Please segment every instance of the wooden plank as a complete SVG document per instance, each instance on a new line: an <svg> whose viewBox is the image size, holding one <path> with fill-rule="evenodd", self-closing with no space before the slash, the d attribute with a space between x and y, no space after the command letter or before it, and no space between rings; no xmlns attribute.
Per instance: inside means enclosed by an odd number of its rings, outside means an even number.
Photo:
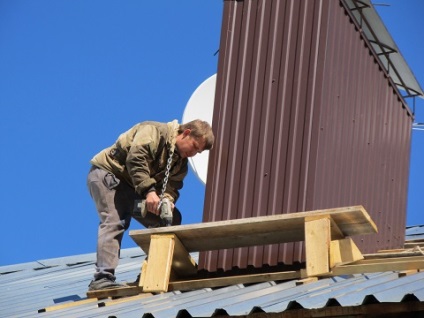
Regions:
<svg viewBox="0 0 424 318"><path fill-rule="evenodd" d="M335 240L331 241L330 246L330 269L337 265L341 265L351 263L360 260L364 259L364 257L356 245L351 238L347 238L340 240Z"/></svg>
<svg viewBox="0 0 424 318"><path fill-rule="evenodd" d="M64 309L70 308L83 305L85 304L98 302L100 300L97 298L90 298L86 299L83 299L72 302L68 302L66 303L49 306L38 310L38 313L49 312Z"/></svg>
<svg viewBox="0 0 424 318"><path fill-rule="evenodd" d="M364 258L367 259L376 259L389 258L404 257L419 256L423 256L423 253L419 251L412 251L404 250L400 252L380 253L368 254L364 254Z"/></svg>
<svg viewBox="0 0 424 318"><path fill-rule="evenodd" d="M403 252L407 249L403 248L398 248L400 249L393 249L383 250L379 250L375 253L372 253L376 255L377 255L381 253L381 254L385 254L398 253Z"/></svg>
<svg viewBox="0 0 424 318"><path fill-rule="evenodd" d="M143 291L148 292L166 292L168 289L168 285L170 277L175 244L175 235L171 234L163 234L161 235L152 235L147 264L143 285Z"/></svg>
<svg viewBox="0 0 424 318"><path fill-rule="evenodd" d="M371 234L377 232L377 228L366 211L362 206L353 206L341 208L311 211L231 220L174 226L130 231L130 235L135 242L147 253L150 246L150 236L157 234L176 234L189 253L197 251L208 251L221 249L272 244L300 241L304 241L304 225L306 217L330 216L338 227L343 236Z"/></svg>
<svg viewBox="0 0 424 318"><path fill-rule="evenodd" d="M147 261L145 260L144 260L141 267L140 278L138 284L138 285L141 289L144 285L146 274L147 265Z"/></svg>
<svg viewBox="0 0 424 318"><path fill-rule="evenodd" d="M110 289L106 289L94 291L88 291L87 293L87 297L90 298L99 298L118 297L131 296L139 294L143 291L141 287L135 286L130 286L126 287L123 287Z"/></svg>
<svg viewBox="0 0 424 318"><path fill-rule="evenodd" d="M335 240L339 239L343 239L345 236L338 226L334 220L330 216L331 226L331 239Z"/></svg>
<svg viewBox="0 0 424 318"><path fill-rule="evenodd" d="M375 259L377 258L373 258L367 259L369 258L363 258L365 259L356 262L353 264L368 264L385 263L389 263L396 262L400 260L405 261L410 261L412 262L424 260L424 256L420 255L421 256L402 256L404 257L381 258Z"/></svg>
<svg viewBox="0 0 424 318"><path fill-rule="evenodd" d="M134 296L130 296L122 298L120 298L106 302L100 302L98 303L98 307L102 307L111 306L115 305L129 302L146 298L154 295L150 293L143 293Z"/></svg>
<svg viewBox="0 0 424 318"><path fill-rule="evenodd" d="M238 284L246 284L280 280L289 280L298 278L302 277L300 271L287 271L283 272L279 272L267 273L248 275L238 275L234 276L213 278L201 279L195 279L175 281L170 281L169 285L168 290L176 290L183 291L196 289L203 288L210 288L233 285Z"/></svg>
<svg viewBox="0 0 424 318"><path fill-rule="evenodd" d="M370 260L365 260L359 261L353 264L343 265L334 267L331 272L332 275L342 275L353 274L366 273L377 272L394 271L398 271L420 269L424 269L424 257L403 257L401 258L397 258L377 260L376 259Z"/></svg>
<svg viewBox="0 0 424 318"><path fill-rule="evenodd" d="M307 276L314 276L330 272L329 271L329 252L331 236L330 228L331 224L330 218L328 216L320 219L312 218L313 219L306 218L305 223L305 243L306 265L306 272Z"/></svg>
<svg viewBox="0 0 424 318"><path fill-rule="evenodd" d="M174 239L175 241L175 245L174 254L172 262L172 269L179 277L186 276L192 276L197 274L197 265L195 261L188 252L176 235Z"/></svg>

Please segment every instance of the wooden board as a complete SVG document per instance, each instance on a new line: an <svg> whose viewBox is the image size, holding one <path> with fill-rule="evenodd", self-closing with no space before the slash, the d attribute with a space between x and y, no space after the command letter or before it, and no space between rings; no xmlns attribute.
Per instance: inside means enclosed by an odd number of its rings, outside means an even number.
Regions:
<svg viewBox="0 0 424 318"><path fill-rule="evenodd" d="M38 313L41 313L54 311L59 310L66 309L87 304L90 303L98 302L100 300L97 298L90 298L86 299L83 299L71 302L66 302L68 303L54 305L43 308L38 310Z"/></svg>
<svg viewBox="0 0 424 318"><path fill-rule="evenodd" d="M149 257L145 274L143 285L143 291L152 292L161 292L167 290L170 277L175 243L174 239L175 235L171 234L165 235L153 235L152 238L151 247L155 252L149 253Z"/></svg>
<svg viewBox="0 0 424 318"><path fill-rule="evenodd" d="M306 272L307 276L313 276L330 272L329 271L329 254L331 237L330 236L330 226L331 222L329 216L324 218L316 219L310 219L306 218L305 223L305 243L306 265Z"/></svg>
<svg viewBox="0 0 424 318"><path fill-rule="evenodd" d="M352 264L337 266L332 269L331 275L335 276L342 275L364 273L378 272L393 271L399 271L420 269L424 269L424 256L415 256L413 257L407 257L387 258L379 259L361 260L356 262Z"/></svg>
<svg viewBox="0 0 424 318"><path fill-rule="evenodd" d="M129 234L136 243L142 248L144 252L149 253L151 235L158 234L172 233L176 234L188 252L216 250L220 249L275 244L288 242L303 241L305 234L304 226L306 217L324 217L329 216L337 226L332 232L332 238L340 238L340 233L346 236L377 233L377 228L366 211L362 206L349 207L267 216L221 221L139 230L132 230Z"/></svg>
<svg viewBox="0 0 424 318"><path fill-rule="evenodd" d="M92 291L88 291L87 293L87 297L90 298L98 298L98 299L110 297L115 297L132 296L137 295L143 292L143 289L137 286L127 286L125 287L115 288L99 290Z"/></svg>
<svg viewBox="0 0 424 318"><path fill-rule="evenodd" d="M266 273L246 275L239 275L223 277L213 278L195 279L175 281L171 281L169 284L169 290L178 290L180 291L197 289L204 288L213 288L217 287L233 285L238 284L247 284L279 280L289 280L298 278L302 277L300 271L288 271L284 272L280 272Z"/></svg>
<svg viewBox="0 0 424 318"><path fill-rule="evenodd" d="M98 303L98 307L107 307L129 302L134 301L140 300L146 298L153 296L153 294L151 293L143 293L133 296L126 296L122 298L119 298L107 301L103 301Z"/></svg>
<svg viewBox="0 0 424 318"><path fill-rule="evenodd" d="M351 238L346 238L344 239L331 241L330 248L330 269L338 265L342 265L351 263L360 260L364 259L364 257L354 242Z"/></svg>

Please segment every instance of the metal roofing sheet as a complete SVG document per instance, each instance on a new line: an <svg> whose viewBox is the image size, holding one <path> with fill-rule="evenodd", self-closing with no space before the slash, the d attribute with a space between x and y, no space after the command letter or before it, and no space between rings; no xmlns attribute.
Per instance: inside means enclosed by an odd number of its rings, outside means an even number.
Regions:
<svg viewBox="0 0 424 318"><path fill-rule="evenodd" d="M49 306L74 302L86 298L87 287L94 270L95 253L0 267L0 317L7 317L108 317L112 316L123 317L141 317L149 312L153 317L175 317L183 312L194 317L211 317L220 311L225 315L247 315L255 311L274 312L282 312L296 305L307 309L327 307L336 304L344 307L361 305L370 300L381 302L399 302L404 300L407 294L413 294L419 301L424 301L424 271L401 277L395 272L390 272L330 277L299 286L295 280L283 282L266 282L248 285L239 284L217 289L206 288L185 292L176 291L139 298L138 296L115 300L97 301L55 311L38 313L38 310ZM119 280L130 281L135 279L145 258L145 254L139 248L123 249L117 273ZM424 226L409 227L406 232L424 233ZM197 253L192 256L197 260Z"/></svg>
<svg viewBox="0 0 424 318"><path fill-rule="evenodd" d="M345 0L353 15L356 19L361 27L361 30L370 41L372 45L386 69L388 73L392 78L396 85L402 90L406 90L408 95L419 95L422 97L424 93L420 85L412 71L409 67L398 47L382 21L377 12L374 8L370 0Z"/></svg>
<svg viewBox="0 0 424 318"><path fill-rule="evenodd" d="M412 226L406 228L406 239L409 240L423 240L424 238L424 226Z"/></svg>

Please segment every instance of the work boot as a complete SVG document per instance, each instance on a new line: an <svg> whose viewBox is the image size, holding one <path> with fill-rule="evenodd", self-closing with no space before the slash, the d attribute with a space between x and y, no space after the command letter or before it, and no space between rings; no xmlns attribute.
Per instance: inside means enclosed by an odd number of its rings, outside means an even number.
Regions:
<svg viewBox="0 0 424 318"><path fill-rule="evenodd" d="M103 277L103 278L96 280L91 281L91 282L88 287L89 287L89 291L101 290L106 289L118 288L123 287L127 287L127 285L125 284L118 283L111 279L106 277Z"/></svg>

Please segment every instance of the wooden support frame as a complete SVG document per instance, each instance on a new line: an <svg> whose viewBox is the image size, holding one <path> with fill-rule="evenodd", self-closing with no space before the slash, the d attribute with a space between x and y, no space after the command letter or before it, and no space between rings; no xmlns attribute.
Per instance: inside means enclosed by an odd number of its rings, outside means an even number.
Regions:
<svg viewBox="0 0 424 318"><path fill-rule="evenodd" d="M330 227L331 223L329 216L319 217L320 218L310 217L305 218L305 242L306 264L306 275L309 277L327 273L329 272L329 255L330 251L331 229Z"/></svg>
<svg viewBox="0 0 424 318"><path fill-rule="evenodd" d="M143 279L143 291L152 292L157 292L166 291L169 283L170 276L175 244L175 235L155 235L151 237L151 243L150 247L149 258Z"/></svg>
<svg viewBox="0 0 424 318"><path fill-rule="evenodd" d="M295 213L265 216L223 221L146 229L129 231L130 237L148 254L152 234L175 234L189 253L241 247L304 241L305 237L304 229L305 219L331 217L332 221L331 234L332 239L341 239L349 236L371 234L377 233L377 227L366 211L362 206L348 207Z"/></svg>
<svg viewBox="0 0 424 318"><path fill-rule="evenodd" d="M365 259L354 242L350 237L338 239L333 239L343 237L342 233L333 219L329 216L323 217L313 217L305 218L305 241L306 267L305 276L309 277L328 274L331 269L338 265L348 264L360 260Z"/></svg>
<svg viewBox="0 0 424 318"><path fill-rule="evenodd" d="M178 286L183 289L190 285L201 286L213 286L222 285L226 279L194 280L181 280L182 275L190 276L196 274L196 264L190 260L189 252L227 248L241 247L299 241L305 241L306 269L301 272L291 273L286 276L294 277L311 277L329 274L334 266L356 261L363 258L353 241L345 236L353 234L368 234L377 232L377 228L365 210L362 206L350 207L252 218L235 220L204 223L191 226L185 226L151 229L149 233L145 231L133 231L129 234L134 240L149 256L149 260L140 284L145 292L165 292ZM246 281L246 277L236 276L237 281ZM267 279L259 275L261 280ZM172 273L176 274L172 279Z"/></svg>
<svg viewBox="0 0 424 318"><path fill-rule="evenodd" d="M310 277L321 275L328 275L333 267L338 264L346 264L363 258L356 246L351 239L347 239L346 235L353 233L357 234L374 233L378 230L362 206L305 212L283 215L236 220L204 223L193 226L185 226L151 229L153 230L133 231L129 234L143 249L149 256L148 264L144 264L139 287L146 292L165 292L177 286L181 289L185 289L189 286L202 286L215 287L224 284L225 278L180 280L185 276L195 276L197 271L196 265L189 255L189 251L211 250L225 248L240 247L297 241L305 240L306 268L303 272L289 273L286 276L291 278ZM236 281L250 282L245 276L236 276ZM263 281L267 277L259 274L254 280L258 277ZM280 277L285 276L280 273Z"/></svg>
<svg viewBox="0 0 424 318"><path fill-rule="evenodd" d="M148 261L143 264L139 287L142 287L144 292L167 292L169 283L171 276L171 270L175 272L176 276L180 277L197 274L197 265L175 234L164 234L162 235L152 235L148 256Z"/></svg>
<svg viewBox="0 0 424 318"><path fill-rule="evenodd" d="M330 242L330 268L334 268L335 266L347 264L352 263L356 261L364 259L364 257L352 239L351 237L339 240L334 240Z"/></svg>
<svg viewBox="0 0 424 318"><path fill-rule="evenodd" d="M135 294L141 292L161 293L171 290L186 290L198 288L215 287L240 283L251 283L274 280L281 280L334 275L334 268L364 259L362 255L352 240L347 236L359 234L371 234L377 232L377 227L362 206L355 206L341 208L232 220L130 231L130 235L133 239L148 255L148 260L143 263L138 286L134 286L116 289L117 293ZM241 275L203 279L196 278L197 266L189 253L194 252L292 242L305 241L306 268L298 271L278 272L249 275Z"/></svg>

